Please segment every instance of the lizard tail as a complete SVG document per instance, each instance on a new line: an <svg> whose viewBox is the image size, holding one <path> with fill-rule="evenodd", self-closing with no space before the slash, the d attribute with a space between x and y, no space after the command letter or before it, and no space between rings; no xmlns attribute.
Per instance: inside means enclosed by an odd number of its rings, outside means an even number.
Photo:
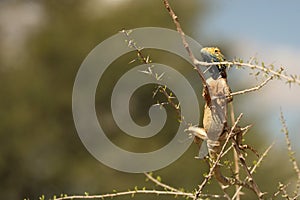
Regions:
<svg viewBox="0 0 300 200"><path fill-rule="evenodd" d="M231 183L230 179L222 175L221 171L219 166L217 165L214 169L214 175L215 177L218 181L219 182L223 185L226 186L231 184Z"/></svg>
<svg viewBox="0 0 300 200"><path fill-rule="evenodd" d="M220 141L207 140L207 144L209 152L209 153L211 160L210 164L211 168L214 164L212 163L216 162L218 155L218 154L221 150L221 146L222 146ZM232 183L232 179L229 178L224 176L221 172L220 165L217 163L214 168L213 171L215 177L221 184L225 186L233 184Z"/></svg>

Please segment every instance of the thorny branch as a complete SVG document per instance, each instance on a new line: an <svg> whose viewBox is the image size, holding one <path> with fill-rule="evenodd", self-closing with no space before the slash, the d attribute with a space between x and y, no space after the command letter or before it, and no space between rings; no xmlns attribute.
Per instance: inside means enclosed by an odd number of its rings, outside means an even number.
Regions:
<svg viewBox="0 0 300 200"><path fill-rule="evenodd" d="M166 98L167 99L167 103L157 103L160 105L169 104L174 108L176 112L180 122L184 122L186 124L185 119L184 121L184 116L181 115L180 106L180 104L178 104L173 101L175 97L167 92L167 87L165 86L158 86L156 91L155 91L153 96L155 96L157 93L158 92L162 93ZM131 37L130 39L129 33L130 35L130 31L122 30L121 32L124 34L127 39L126 38L126 43L127 41L129 47L134 49L137 53L138 59L144 64L151 64L152 60L151 61L150 56L145 56L143 55L141 47L140 49ZM152 76L158 81L160 81L164 74L163 73L161 74L154 73L152 69L153 65L152 67L148 67L148 69L144 71L140 71L142 72ZM131 62L137 61L136 60L136 59L132 61Z"/></svg>
<svg viewBox="0 0 300 200"><path fill-rule="evenodd" d="M53 200L65 200L84 199L106 199L121 196L126 196L130 195L133 196L136 194L145 194L162 195L166 195L179 196L188 197L194 194L190 193L183 192L165 191L151 190L141 189L137 189L130 191L118 192L106 194L96 195L78 195L66 196L57 198L53 198Z"/></svg>
<svg viewBox="0 0 300 200"><path fill-rule="evenodd" d="M288 200L290 200L289 196L286 189L288 186L288 184L285 185L279 182L278 190L273 196L275 197L279 195L281 193L283 193L282 197L283 197Z"/></svg>
<svg viewBox="0 0 300 200"><path fill-rule="evenodd" d="M289 133L284 116L283 117L283 113L281 110L280 115L280 119L282 126L282 131L285 135L286 142L288 150L290 161L293 165L293 168L297 175L297 182L296 187L295 196L298 196L300 191L300 172L299 167L296 161L295 154L292 149L291 142L290 143Z"/></svg>
<svg viewBox="0 0 300 200"><path fill-rule="evenodd" d="M265 80L265 81L261 83L261 84L249 89L242 90L242 91L233 92L229 95L233 96L247 93L259 90L261 88L266 85L269 81L273 79L274 75L269 77Z"/></svg>
<svg viewBox="0 0 300 200"><path fill-rule="evenodd" d="M248 168L247 163L246 165L246 161L244 157L239 148L237 143L235 143L234 147L236 152L237 152L240 162L246 173L250 184L251 184L251 187L256 194L259 198L260 199L262 199L262 196L265 194L261 192L257 184L254 180L252 175Z"/></svg>
<svg viewBox="0 0 300 200"><path fill-rule="evenodd" d="M168 185L163 183L160 181L154 178L151 173L144 173L146 177L154 183L161 187L170 191L181 191Z"/></svg>
<svg viewBox="0 0 300 200"><path fill-rule="evenodd" d="M252 174L254 173L256 169L260 164L266 156L274 144L274 143L270 145L261 156L254 166L252 168L250 171L251 175ZM239 186L239 187L236 191L232 198L232 200L234 200L238 195L242 188L242 186ZM243 183L247 182L249 179L248 175L243 182L245 182Z"/></svg>
<svg viewBox="0 0 300 200"><path fill-rule="evenodd" d="M165 7L168 11L173 20L173 21L176 26L176 28L181 37L183 45L186 50L187 51L190 58L193 63L194 67L196 70L202 82L203 87L206 95L204 99L208 102L210 102L210 95L208 90L207 85L204 74L203 73L200 68L201 65L198 64L198 60L195 57L188 44L186 40L185 34L182 29L180 24L178 18L175 13L172 9L168 1L169 0L163 0Z"/></svg>
<svg viewBox="0 0 300 200"><path fill-rule="evenodd" d="M241 91L235 92L233 92L229 95L233 96L247 93L259 90L260 89L264 86L277 75L274 74L270 76L264 81L259 85L256 86L249 89L246 89ZM283 68L280 68L278 71L278 73L281 73L283 70Z"/></svg>
<svg viewBox="0 0 300 200"><path fill-rule="evenodd" d="M233 66L243 67L247 67L251 69L255 69L263 72L266 74L270 74L275 76L273 77L280 79L280 78L286 80L286 82L290 84L292 83L296 83L300 85L300 80L297 75L288 75L284 73L283 74L284 68L282 67L281 66L279 70L275 70L273 69L274 67L272 66L268 67L264 65L260 65L242 62L236 61L232 61L216 62L206 63L208 62L197 61L196 63L203 66L220 65L227 65L228 67Z"/></svg>
<svg viewBox="0 0 300 200"><path fill-rule="evenodd" d="M182 191L168 185L156 179L152 176L152 173L144 173L147 178L151 181L157 185L161 187L165 190L167 191L178 192L182 192ZM207 197L218 198L222 198L226 197L224 195L208 194L201 194L201 197ZM193 194L189 196L187 195L186 197L194 198L196 196Z"/></svg>

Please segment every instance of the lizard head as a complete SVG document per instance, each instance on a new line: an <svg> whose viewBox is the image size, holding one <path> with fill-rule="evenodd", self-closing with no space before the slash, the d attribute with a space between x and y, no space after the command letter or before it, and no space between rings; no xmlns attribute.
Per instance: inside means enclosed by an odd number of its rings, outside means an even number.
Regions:
<svg viewBox="0 0 300 200"><path fill-rule="evenodd" d="M201 49L201 56L202 56L204 61L207 62L221 62L226 61L225 56L223 55L218 47L205 47ZM226 78L226 65L217 65L218 71L222 78ZM211 71L210 69L210 72L214 73L213 69L213 67Z"/></svg>

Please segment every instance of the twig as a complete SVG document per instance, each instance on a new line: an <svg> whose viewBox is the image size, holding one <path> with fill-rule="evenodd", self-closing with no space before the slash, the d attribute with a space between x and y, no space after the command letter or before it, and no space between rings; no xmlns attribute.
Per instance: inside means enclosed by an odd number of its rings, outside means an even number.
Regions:
<svg viewBox="0 0 300 200"><path fill-rule="evenodd" d="M147 178L151 181L164 189L168 191L177 192L182 192L182 191L177 189L158 180L154 178L151 174L152 173L144 173ZM201 194L201 197L205 197L220 198L226 198L226 194L222 195L210 194ZM186 195L186 197L194 198L196 196L193 194L189 195Z"/></svg>
<svg viewBox="0 0 300 200"><path fill-rule="evenodd" d="M248 177L248 179L250 183L253 190L259 198L260 199L262 199L262 196L265 194L261 192L258 186L254 180L252 175L248 168L247 164L246 163L245 159L240 151L239 146L235 140L234 142L234 146L235 150L237 153L241 164Z"/></svg>
<svg viewBox="0 0 300 200"><path fill-rule="evenodd" d="M266 74L270 74L269 73L275 76L276 77L284 79L289 83L295 83L300 84L300 80L296 75L292 75L288 76L288 75L282 73L283 70L285 70L281 67L278 72L271 67L269 68L265 66L262 66L249 63L245 63L236 61L232 61L214 62L209 62L197 61L196 65L197 64L204 66L219 65L224 65L231 66L235 65L236 66L247 67L251 69L256 69L266 73Z"/></svg>
<svg viewBox="0 0 300 200"><path fill-rule="evenodd" d="M259 90L261 88L266 85L269 81L273 79L274 75L269 77L267 79L259 85L256 86L252 88L247 89L240 91L230 93L231 96L233 96L247 93Z"/></svg>
<svg viewBox="0 0 300 200"><path fill-rule="evenodd" d="M221 157L222 157L228 153L234 146L234 144L231 145L231 146L226 149L223 153ZM245 127L240 130L243 131L243 135L250 129L252 125L249 125Z"/></svg>
<svg viewBox="0 0 300 200"><path fill-rule="evenodd" d="M282 124L282 131L285 135L285 138L288 150L290 160L293 165L293 169L294 169L296 173L298 178L297 179L296 189L297 189L296 193L296 197L299 193L300 187L300 171L298 165L296 161L295 154L292 149L290 140L289 136L289 132L286 123L285 118L284 118L282 110L280 112L280 120Z"/></svg>
<svg viewBox="0 0 300 200"><path fill-rule="evenodd" d="M228 199L226 200L231 200L230 196L229 195L226 191L226 188L228 187L224 187L220 182L218 182L220 187L224 194L224 197Z"/></svg>
<svg viewBox="0 0 300 200"><path fill-rule="evenodd" d="M128 46L134 49L137 53L137 55L140 61L144 64L149 64L152 62L149 56L144 56L141 50L133 40L129 36L130 31L122 30L121 32L124 34L127 39L125 40L128 42ZM176 112L178 117L180 118L180 122L185 122L186 125L188 123L184 121L184 116L181 115L180 106L173 101L173 97L170 96L167 91L165 87L158 86L158 88L155 93L156 95L157 91L158 91L164 95L167 99L168 103L169 104L174 108ZM151 67L149 67L147 71L141 71L152 76L158 81L160 81L163 74L159 75L158 75L151 70Z"/></svg>
<svg viewBox="0 0 300 200"><path fill-rule="evenodd" d="M240 168L239 170L239 165L238 160L239 162L238 156L236 152L237 151L233 151L234 165L234 169L235 179L239 181L239 174ZM229 103L230 113L231 124L234 124L235 122L235 116L233 103L232 101ZM240 196L239 191L237 194L237 200L240 200ZM236 185L236 192L240 186ZM233 96L232 93L230 94L231 98ZM230 146L233 147L233 145Z"/></svg>
<svg viewBox="0 0 300 200"><path fill-rule="evenodd" d="M257 162L252 168L250 172L252 174L254 173L256 169L260 164L265 157L273 146L274 144L273 142L265 151L261 156ZM242 188L242 186L239 186L239 187L236 191L232 198L232 200L233 200L238 197L238 195ZM249 176L248 178L247 176L243 182L245 182L249 180Z"/></svg>
<svg viewBox="0 0 300 200"><path fill-rule="evenodd" d="M66 196L58 198L54 198L53 200L61 200L80 199L100 199L111 198L115 197L129 195L142 194L146 194L165 195L170 195L188 197L193 196L193 194L179 191L178 192L170 191L164 191L152 190L148 190L144 189L146 190L138 190L119 192L107 194L95 195L80 195Z"/></svg>
<svg viewBox="0 0 300 200"><path fill-rule="evenodd" d="M154 183L163 188L164 189L168 189L166 190L172 191L181 192L181 191L168 185L161 182L156 179L149 173L144 173L146 177Z"/></svg>
<svg viewBox="0 0 300 200"><path fill-rule="evenodd" d="M194 70L195 68L202 82L203 87L206 95L205 98L206 101L209 102L211 101L210 95L208 90L207 85L204 74L203 73L200 68L201 65L198 64L199 62L195 57L188 44L185 37L185 33L183 31L179 22L178 16L175 13L171 7L168 1L169 0L163 0L165 7L169 13L171 17L172 18L177 30L181 37L183 45L187 52L194 66Z"/></svg>
<svg viewBox="0 0 300 200"><path fill-rule="evenodd" d="M273 196L275 197L279 195L281 193L282 193L282 197L283 197L288 200L290 200L293 198L290 198L288 194L286 189L288 186L288 184L285 185L279 182L278 190ZM292 199L294 200L294 198Z"/></svg>
<svg viewBox="0 0 300 200"><path fill-rule="evenodd" d="M270 76L264 81L260 84L252 88L247 89L240 91L231 93L230 96L233 96L247 93L259 90L260 89L264 86L277 75L274 74ZM283 69L284 68L279 69L278 73L280 73L284 70Z"/></svg>

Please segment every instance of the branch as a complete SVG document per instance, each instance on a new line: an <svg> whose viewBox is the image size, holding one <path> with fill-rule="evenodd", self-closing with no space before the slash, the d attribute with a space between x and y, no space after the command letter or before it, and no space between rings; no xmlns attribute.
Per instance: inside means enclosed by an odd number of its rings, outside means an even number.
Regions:
<svg viewBox="0 0 300 200"><path fill-rule="evenodd" d="M290 140L289 136L289 132L286 123L285 118L284 118L282 110L281 109L280 116L280 120L282 124L282 131L285 135L286 142L288 149L289 156L290 160L293 165L293 167L298 177L297 180L296 189L298 190L295 192L297 196L299 194L300 186L300 171L298 165L296 161L295 154L292 149Z"/></svg>
<svg viewBox="0 0 300 200"><path fill-rule="evenodd" d="M127 41L129 47L134 49L136 51L138 58L142 64L150 64L152 61L149 56L144 56L144 54L142 52L141 48L139 48L132 38L129 37L129 35L131 31L122 30L121 32L124 34L127 39L126 38L126 43ZM184 121L184 116L181 115L181 112L179 104L177 104L173 101L174 97L168 94L168 93L166 89L168 88L165 85L164 87L158 86L157 90L155 91L153 96L155 96L158 91L164 95L167 99L168 103L169 104L174 108L176 112L180 122L184 122L186 125L187 123L188 122ZM162 78L164 74L165 73L163 73L159 75L158 74L153 72L152 69L152 67L148 67L148 69L144 71L140 71L142 72L149 75L153 77L158 81L160 81ZM134 59L134 60L129 63L131 63L136 61L136 59ZM163 104L158 103L161 105Z"/></svg>
<svg viewBox="0 0 300 200"><path fill-rule="evenodd" d="M168 185L163 183L156 179L150 174L152 173L144 173L146 177L154 183L161 187L170 191L172 191L181 192L181 191Z"/></svg>
<svg viewBox="0 0 300 200"><path fill-rule="evenodd" d="M202 66L198 64L199 62L195 57L188 44L185 37L185 33L183 31L179 22L178 16L176 16L175 12L174 12L169 3L168 0L163 0L165 7L169 13L172 18L177 30L181 37L183 45L187 52L194 66L194 70L195 68L202 82L203 87L206 92L205 100L208 102L210 102L210 95L208 90L207 85L204 74L203 73L200 69L200 66Z"/></svg>
<svg viewBox="0 0 300 200"><path fill-rule="evenodd" d="M250 172L252 174L253 174L258 166L259 166L262 161L266 156L272 147L273 147L274 143L272 143L265 151L254 166L253 167ZM232 198L232 200L233 200L238 197L238 195L242 188L242 186L239 186L239 187L236 191ZM249 179L248 175L243 182L245 182L249 180Z"/></svg>
<svg viewBox="0 0 300 200"><path fill-rule="evenodd" d="M256 69L260 71L264 72L267 74L271 74L275 76L273 77L281 78L285 80L286 80L287 83L296 83L300 85L300 79L296 76L298 75L287 75L282 73L284 69L285 68L279 67L281 68L277 71L273 69L273 66L269 67L269 68L263 65L262 66L249 63L245 63L236 61L230 61L216 62L212 62L210 63L201 61L197 61L197 63L196 64L204 66L218 65L222 65L233 66L233 65L243 67L247 67L251 69Z"/></svg>
<svg viewBox="0 0 300 200"><path fill-rule="evenodd" d="M117 197L119 196L132 195L132 196L136 194L147 194L164 195L168 195L181 196L186 197L193 196L193 194L179 191L178 192L168 191L149 190L144 189L140 190L136 189L137 190L129 191L119 192L107 194L97 195L78 195L68 196L57 198L53 198L53 200L57 200L84 199L101 199Z"/></svg>
<svg viewBox="0 0 300 200"><path fill-rule="evenodd" d="M254 180L252 174L249 170L247 165L245 159L240 151L239 146L235 140L234 142L234 146L235 150L237 153L240 160L240 162L246 173L248 177L248 179L254 192L255 192L259 199L262 199L262 196L265 194L261 192L258 186Z"/></svg>
<svg viewBox="0 0 300 200"><path fill-rule="evenodd" d="M297 200L293 198L293 199L290 198L287 192L286 188L287 188L289 184L287 184L285 185L279 182L278 190L273 196L275 197L279 195L281 193L282 193L282 197L283 197L288 200Z"/></svg>
<svg viewBox="0 0 300 200"><path fill-rule="evenodd" d="M144 173L147 178L154 183L161 187L167 191L178 192L184 192L182 191L177 189L158 180L154 178L151 174L152 173ZM209 194L202 194L199 196L203 197L220 198L226 198L226 196L225 195ZM190 193L185 193L187 194L186 197L195 198L195 195ZM187 195L190 194L192 195Z"/></svg>
<svg viewBox="0 0 300 200"><path fill-rule="evenodd" d="M239 162L238 156L236 152L237 151L233 151L234 166L234 170L235 178L236 180L240 181L239 174L240 176L240 170L238 160ZM234 124L235 122L235 117L233 103L232 101L228 104L230 109L230 114L231 124ZM240 200L240 194L241 193L237 192L237 200ZM238 188L242 186L240 186L236 185L236 191L238 191ZM231 99L233 97L232 92L230 95ZM230 148L234 147L233 146L233 144L232 144Z"/></svg>
<svg viewBox="0 0 300 200"><path fill-rule="evenodd" d="M261 84L249 89L247 89L240 91L231 93L230 96L238 95L247 93L259 90L260 89L264 86L277 75L273 74L273 75L269 77L263 82ZM281 73L283 70L283 68L280 68L278 72L279 73Z"/></svg>
<svg viewBox="0 0 300 200"><path fill-rule="evenodd" d="M268 78L263 82L259 85L255 86L255 87L243 90L241 91L233 92L229 95L233 96L247 93L259 90L261 88L266 85L269 81L273 79L274 75L272 76L271 76Z"/></svg>

